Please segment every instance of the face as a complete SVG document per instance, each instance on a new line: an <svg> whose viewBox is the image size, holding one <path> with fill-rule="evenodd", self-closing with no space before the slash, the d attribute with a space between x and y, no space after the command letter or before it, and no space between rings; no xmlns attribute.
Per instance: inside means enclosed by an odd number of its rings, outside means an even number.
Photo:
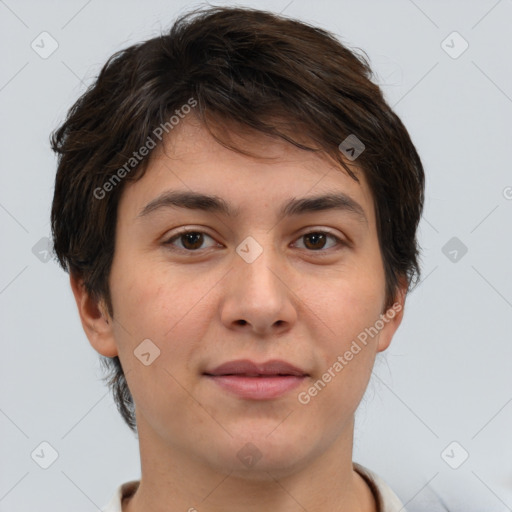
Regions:
<svg viewBox="0 0 512 512"><path fill-rule="evenodd" d="M248 471L247 456L261 457L251 470L286 472L314 460L352 434L354 412L367 386L376 353L388 346L400 320L399 306L385 316L385 280L371 194L361 172L358 184L340 168L315 155L261 136L246 139L248 148L272 160L253 159L221 147L198 123L183 122L163 150L156 151L143 178L126 186L119 204L114 258L109 282L114 313L109 333L92 345L106 356L119 355L135 404L140 438L219 471ZM176 201L177 193L213 196L227 208L213 208L214 201ZM329 203L318 198L329 194L339 197ZM317 198L317 209L303 200Z"/></svg>

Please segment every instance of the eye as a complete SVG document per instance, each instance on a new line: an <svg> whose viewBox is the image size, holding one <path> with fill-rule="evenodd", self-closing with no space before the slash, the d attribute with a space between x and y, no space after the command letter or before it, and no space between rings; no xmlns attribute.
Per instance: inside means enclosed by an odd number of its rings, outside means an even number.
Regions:
<svg viewBox="0 0 512 512"><path fill-rule="evenodd" d="M174 249L189 252L196 252L206 248L202 246L207 238L213 241L213 238L204 232L196 230L188 230L176 234L167 240L163 245L170 246ZM347 244L336 236L328 232L322 231L311 231L300 236L298 240L304 239L306 242L302 248L317 252L325 252L327 240L330 238L334 243L328 249L337 245L342 246ZM181 246L175 246L176 242L179 242ZM214 245L209 246L213 247Z"/></svg>
<svg viewBox="0 0 512 512"><path fill-rule="evenodd" d="M336 242L331 247L338 245L345 245L345 243L339 238L332 234L328 232L322 231L311 231L300 236L298 240L304 239L308 241L304 244L306 249L309 249L313 251L320 251L325 248L326 242L329 237Z"/></svg>
<svg viewBox="0 0 512 512"><path fill-rule="evenodd" d="M163 244L173 246L175 240L182 242L182 246L176 248L178 249L190 252L194 252L201 248L201 246L204 242L205 237L213 240L213 238L205 233L200 231L192 230L187 231L183 231L175 235Z"/></svg>

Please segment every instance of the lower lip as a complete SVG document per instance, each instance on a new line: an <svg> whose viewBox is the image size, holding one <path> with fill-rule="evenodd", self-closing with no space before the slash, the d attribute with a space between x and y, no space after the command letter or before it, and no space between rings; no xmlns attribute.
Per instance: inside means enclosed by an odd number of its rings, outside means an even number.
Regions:
<svg viewBox="0 0 512 512"><path fill-rule="evenodd" d="M265 400L277 398L297 387L303 382L305 376L287 376L265 377L252 377L229 375L222 376L207 376L223 388L245 399Z"/></svg>

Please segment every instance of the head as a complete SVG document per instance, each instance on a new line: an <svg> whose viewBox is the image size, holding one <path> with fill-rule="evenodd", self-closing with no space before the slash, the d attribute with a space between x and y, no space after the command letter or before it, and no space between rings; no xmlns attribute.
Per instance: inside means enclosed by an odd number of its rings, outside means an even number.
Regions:
<svg viewBox="0 0 512 512"><path fill-rule="evenodd" d="M132 354L143 339L151 339L161 352L160 364L172 375L194 387L195 381L189 381L185 370L224 361L204 346L222 338L216 349L233 359L237 351L232 339L246 335L240 353L252 351L250 337L301 339L301 353L308 354L312 372L326 371L334 353L344 354L358 334L395 306L396 315L370 341L358 389L350 403L356 404L368 381L375 352L386 349L400 321L406 294L419 277L417 229L423 206L424 175L421 161L404 125L387 104L379 87L373 83L369 62L327 32L298 21L251 9L214 7L190 13L179 18L168 33L130 47L113 55L52 137L52 146L59 158L51 216L55 252L63 268L70 273L77 302L87 297L90 323L82 316L87 335L104 360L117 406L127 424L136 432L134 395L142 402L149 397L136 383L145 367ZM277 219L278 206L295 196L327 195L332 191L345 193L363 207L366 223L347 203L336 226L337 209L328 211L338 237L345 235L350 258L303 262L277 252L301 222ZM166 259L153 247L173 225L174 211L164 209L140 216L141 210L167 189L215 194L239 212L233 219L214 209L197 217L178 216L182 225L193 224L225 247L222 251L203 260ZM276 314L274 330L249 331L251 310L236 309L244 300L240 282L252 283L245 291L248 302L254 305L268 292L268 315ZM234 250L248 235L258 242L263 254L249 265ZM351 152L347 139L365 144L363 152ZM315 331L314 322L324 315L325 331ZM329 339L315 356L316 337ZM199 311L208 324L192 322ZM284 358L289 348L284 345L275 349ZM158 409L146 408L145 422ZM311 320L301 327L301 313ZM188 282L197 293L183 291ZM255 344L262 358L267 349ZM194 361L190 347L200 356ZM187 325L190 308L196 308ZM319 216L315 224L327 225ZM203 399L213 398L206 390ZM186 347L183 336L191 337ZM257 287L264 281L269 288Z"/></svg>

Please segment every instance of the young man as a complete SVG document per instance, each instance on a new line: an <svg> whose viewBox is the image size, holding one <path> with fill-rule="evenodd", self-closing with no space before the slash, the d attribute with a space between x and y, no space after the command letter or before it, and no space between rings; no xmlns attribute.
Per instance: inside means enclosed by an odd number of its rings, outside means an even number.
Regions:
<svg viewBox="0 0 512 512"><path fill-rule="evenodd" d="M215 7L187 14L178 20L168 34L133 46L111 57L94 84L71 109L66 121L53 137L53 149L60 155L51 217L55 250L70 279L85 334L111 370L110 381L120 413L140 439L141 479L120 485L106 512L244 511L373 512L404 510L398 498L378 475L352 462L354 414L367 386L377 352L385 351L401 321L406 293L419 275L416 231L423 207L424 176L421 161L402 123L385 102L366 61L340 44L331 34L309 25L257 10Z"/></svg>

